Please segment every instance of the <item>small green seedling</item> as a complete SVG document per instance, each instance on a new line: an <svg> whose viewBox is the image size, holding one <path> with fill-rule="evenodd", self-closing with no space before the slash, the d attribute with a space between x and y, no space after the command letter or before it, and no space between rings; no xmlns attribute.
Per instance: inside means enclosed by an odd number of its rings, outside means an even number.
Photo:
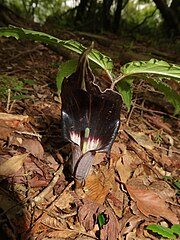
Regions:
<svg viewBox="0 0 180 240"><path fill-rule="evenodd" d="M100 229L104 228L103 227L106 223L106 219L104 213L100 213L97 218L98 224Z"/></svg>

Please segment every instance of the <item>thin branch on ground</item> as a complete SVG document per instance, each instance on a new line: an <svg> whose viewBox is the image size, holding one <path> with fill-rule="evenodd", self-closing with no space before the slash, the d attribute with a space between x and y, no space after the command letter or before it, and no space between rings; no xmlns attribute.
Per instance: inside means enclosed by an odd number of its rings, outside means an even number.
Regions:
<svg viewBox="0 0 180 240"><path fill-rule="evenodd" d="M38 203L39 203L44 200L45 196L50 193L53 189L53 188L57 182L62 173L63 169L63 165L62 164L56 172L55 171L54 177L46 188L39 194L33 199L34 205Z"/></svg>

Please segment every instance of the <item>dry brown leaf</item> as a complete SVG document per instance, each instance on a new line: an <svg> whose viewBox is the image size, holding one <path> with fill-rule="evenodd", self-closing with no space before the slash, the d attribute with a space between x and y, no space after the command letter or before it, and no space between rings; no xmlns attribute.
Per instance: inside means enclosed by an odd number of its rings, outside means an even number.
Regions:
<svg viewBox="0 0 180 240"><path fill-rule="evenodd" d="M126 183L130 176L131 176L132 170L131 166L130 165L129 158L128 160L127 156L123 156L121 159L120 158L118 162L117 160L116 169L117 170L120 177L122 183Z"/></svg>
<svg viewBox="0 0 180 240"><path fill-rule="evenodd" d="M106 153L97 152L95 155L93 163L93 165L95 165L99 164L106 159Z"/></svg>
<svg viewBox="0 0 180 240"><path fill-rule="evenodd" d="M12 127L15 128L18 126L20 125L18 124L25 123L29 122L29 116L20 115L5 113L0 113L0 117L1 125L6 126Z"/></svg>
<svg viewBox="0 0 180 240"><path fill-rule="evenodd" d="M7 141L13 131L13 129L9 127L5 126L0 126L0 131L1 135L0 133L0 139Z"/></svg>
<svg viewBox="0 0 180 240"><path fill-rule="evenodd" d="M149 216L162 217L168 220L173 224L178 224L179 222L177 217L175 213L170 210L164 199L161 198L158 194L153 191L148 189L143 183L140 179L131 179L126 185L127 190L131 197L136 203L138 208L145 216Z"/></svg>
<svg viewBox="0 0 180 240"><path fill-rule="evenodd" d="M112 168L108 169L110 168L101 167L101 170L97 172L99 173L96 175L90 175L86 178L85 185L83 189L85 193L84 197L87 199L90 199L95 202L101 204L103 204L108 193L114 183L115 179L114 173L114 169Z"/></svg>
<svg viewBox="0 0 180 240"><path fill-rule="evenodd" d="M29 122L29 116L11 114L7 113L2 113L1 111L0 116L0 120L3 121L9 121L10 124L10 122L13 123L13 121L17 121L27 123L25 122Z"/></svg>
<svg viewBox="0 0 180 240"><path fill-rule="evenodd" d="M109 194L107 200L109 204L115 213L119 218L121 218L123 213L123 199L124 201L123 196L124 198L123 194L125 193L118 191L114 193L113 191L113 194Z"/></svg>
<svg viewBox="0 0 180 240"><path fill-rule="evenodd" d="M61 195L61 197L58 202L56 202L55 206L58 208L62 210L67 209L71 209L71 207L70 203L71 205L74 201L74 197L69 193L71 192L64 191Z"/></svg>
<svg viewBox="0 0 180 240"><path fill-rule="evenodd" d="M42 179L42 180L37 177L39 176L36 176L32 178L28 181L30 187L34 188L41 187L46 187L48 185L48 181L46 179Z"/></svg>
<svg viewBox="0 0 180 240"><path fill-rule="evenodd" d="M142 132L135 132L129 129L125 129L126 132L141 146L149 150L153 150L156 144L146 135Z"/></svg>
<svg viewBox="0 0 180 240"><path fill-rule="evenodd" d="M122 225L124 225L121 231L121 236L122 236L128 233L133 231L133 229L137 227L142 220L144 220L139 216L133 215L131 216L127 219L127 221Z"/></svg>
<svg viewBox="0 0 180 240"><path fill-rule="evenodd" d="M41 159L43 158L44 150L40 142L36 139L23 139L23 141L21 145L21 146L25 148L27 152L29 152L34 156L37 158Z"/></svg>
<svg viewBox="0 0 180 240"><path fill-rule="evenodd" d="M116 216L113 211L109 208L102 212L104 213L107 219L107 223L104 225L102 229L100 229L100 240L104 240L109 239L115 240L118 239L119 231L120 233L120 228L118 220ZM99 213L101 213L101 207L99 210Z"/></svg>
<svg viewBox="0 0 180 240"><path fill-rule="evenodd" d="M116 164L116 170L117 170L120 177L122 183L126 183L126 182L132 174L132 172L138 167L136 166L143 162L142 161L134 152L130 151L127 150L125 144L121 145L120 144L122 152L120 159L119 157L119 159Z"/></svg>
<svg viewBox="0 0 180 240"><path fill-rule="evenodd" d="M83 205L81 206L80 207L78 211L78 215L80 224L82 224L87 231L92 230L94 228L96 221L98 209L100 205L91 201L89 201L85 200Z"/></svg>
<svg viewBox="0 0 180 240"><path fill-rule="evenodd" d="M5 161L0 165L0 174L1 176L5 176L7 177L12 175L16 173L23 165L24 161L28 155L28 153L24 154L18 155L12 157Z"/></svg>
<svg viewBox="0 0 180 240"><path fill-rule="evenodd" d="M149 160L148 156L146 152L142 147L132 140L130 140L128 144L128 145L131 149L135 151L135 152L138 156L139 158L146 162L150 161Z"/></svg>
<svg viewBox="0 0 180 240"><path fill-rule="evenodd" d="M114 142L112 146L111 153L112 154L110 154L113 161L114 162L118 161L119 157L120 159L121 154L120 150L121 146L121 143L117 142ZM124 143L123 146L124 148Z"/></svg>
<svg viewBox="0 0 180 240"><path fill-rule="evenodd" d="M64 239L75 238L78 234L76 231L68 229L63 229L65 230L53 231L49 233L48 232L46 236L50 238L56 239L60 240L58 239Z"/></svg>
<svg viewBox="0 0 180 240"><path fill-rule="evenodd" d="M42 221L43 224L51 228L58 230L64 230L64 226L63 226L62 222L60 222L57 218L49 216L48 214L46 217L46 219L45 217Z"/></svg>
<svg viewBox="0 0 180 240"><path fill-rule="evenodd" d="M174 198L175 198L176 190L174 190L167 182L160 180L156 180L158 181L154 181L149 187L149 189L155 192L163 199L165 199L166 202L171 202L173 197Z"/></svg>

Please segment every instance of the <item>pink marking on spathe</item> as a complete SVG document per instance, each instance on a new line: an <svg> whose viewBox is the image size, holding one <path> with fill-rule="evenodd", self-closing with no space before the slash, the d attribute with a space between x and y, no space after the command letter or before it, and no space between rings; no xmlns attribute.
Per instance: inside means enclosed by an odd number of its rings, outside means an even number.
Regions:
<svg viewBox="0 0 180 240"><path fill-rule="evenodd" d="M70 137L72 141L73 142L78 145L81 146L82 146L83 149L81 150L85 151L83 153L93 150L94 150L98 149L100 145L100 141L99 138L95 139L95 138L90 137L86 139L83 139L79 136L81 135L75 132L76 131L71 131L70 133Z"/></svg>
<svg viewBox="0 0 180 240"><path fill-rule="evenodd" d="M81 139L80 134L77 133L73 131L71 132L70 133L70 137L72 141L76 144L80 146L81 142Z"/></svg>
<svg viewBox="0 0 180 240"><path fill-rule="evenodd" d="M99 139L92 138L88 138L87 141L87 146L86 151L94 150L98 148L100 141Z"/></svg>

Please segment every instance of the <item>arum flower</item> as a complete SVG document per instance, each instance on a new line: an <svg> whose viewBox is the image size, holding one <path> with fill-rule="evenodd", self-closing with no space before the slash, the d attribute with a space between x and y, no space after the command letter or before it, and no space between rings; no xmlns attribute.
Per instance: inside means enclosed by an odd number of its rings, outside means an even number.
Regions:
<svg viewBox="0 0 180 240"><path fill-rule="evenodd" d="M94 82L95 78L90 68L87 55L90 50L88 49L80 57L76 72L64 79L62 86L62 91L61 95L62 101L62 129L64 138L71 143L72 149L72 164L71 169L74 176L80 183L86 178L93 163L93 160L96 152L105 152L109 153L118 131L120 123L120 110L122 103L120 95L111 89L106 89L103 93L100 89Z"/></svg>

